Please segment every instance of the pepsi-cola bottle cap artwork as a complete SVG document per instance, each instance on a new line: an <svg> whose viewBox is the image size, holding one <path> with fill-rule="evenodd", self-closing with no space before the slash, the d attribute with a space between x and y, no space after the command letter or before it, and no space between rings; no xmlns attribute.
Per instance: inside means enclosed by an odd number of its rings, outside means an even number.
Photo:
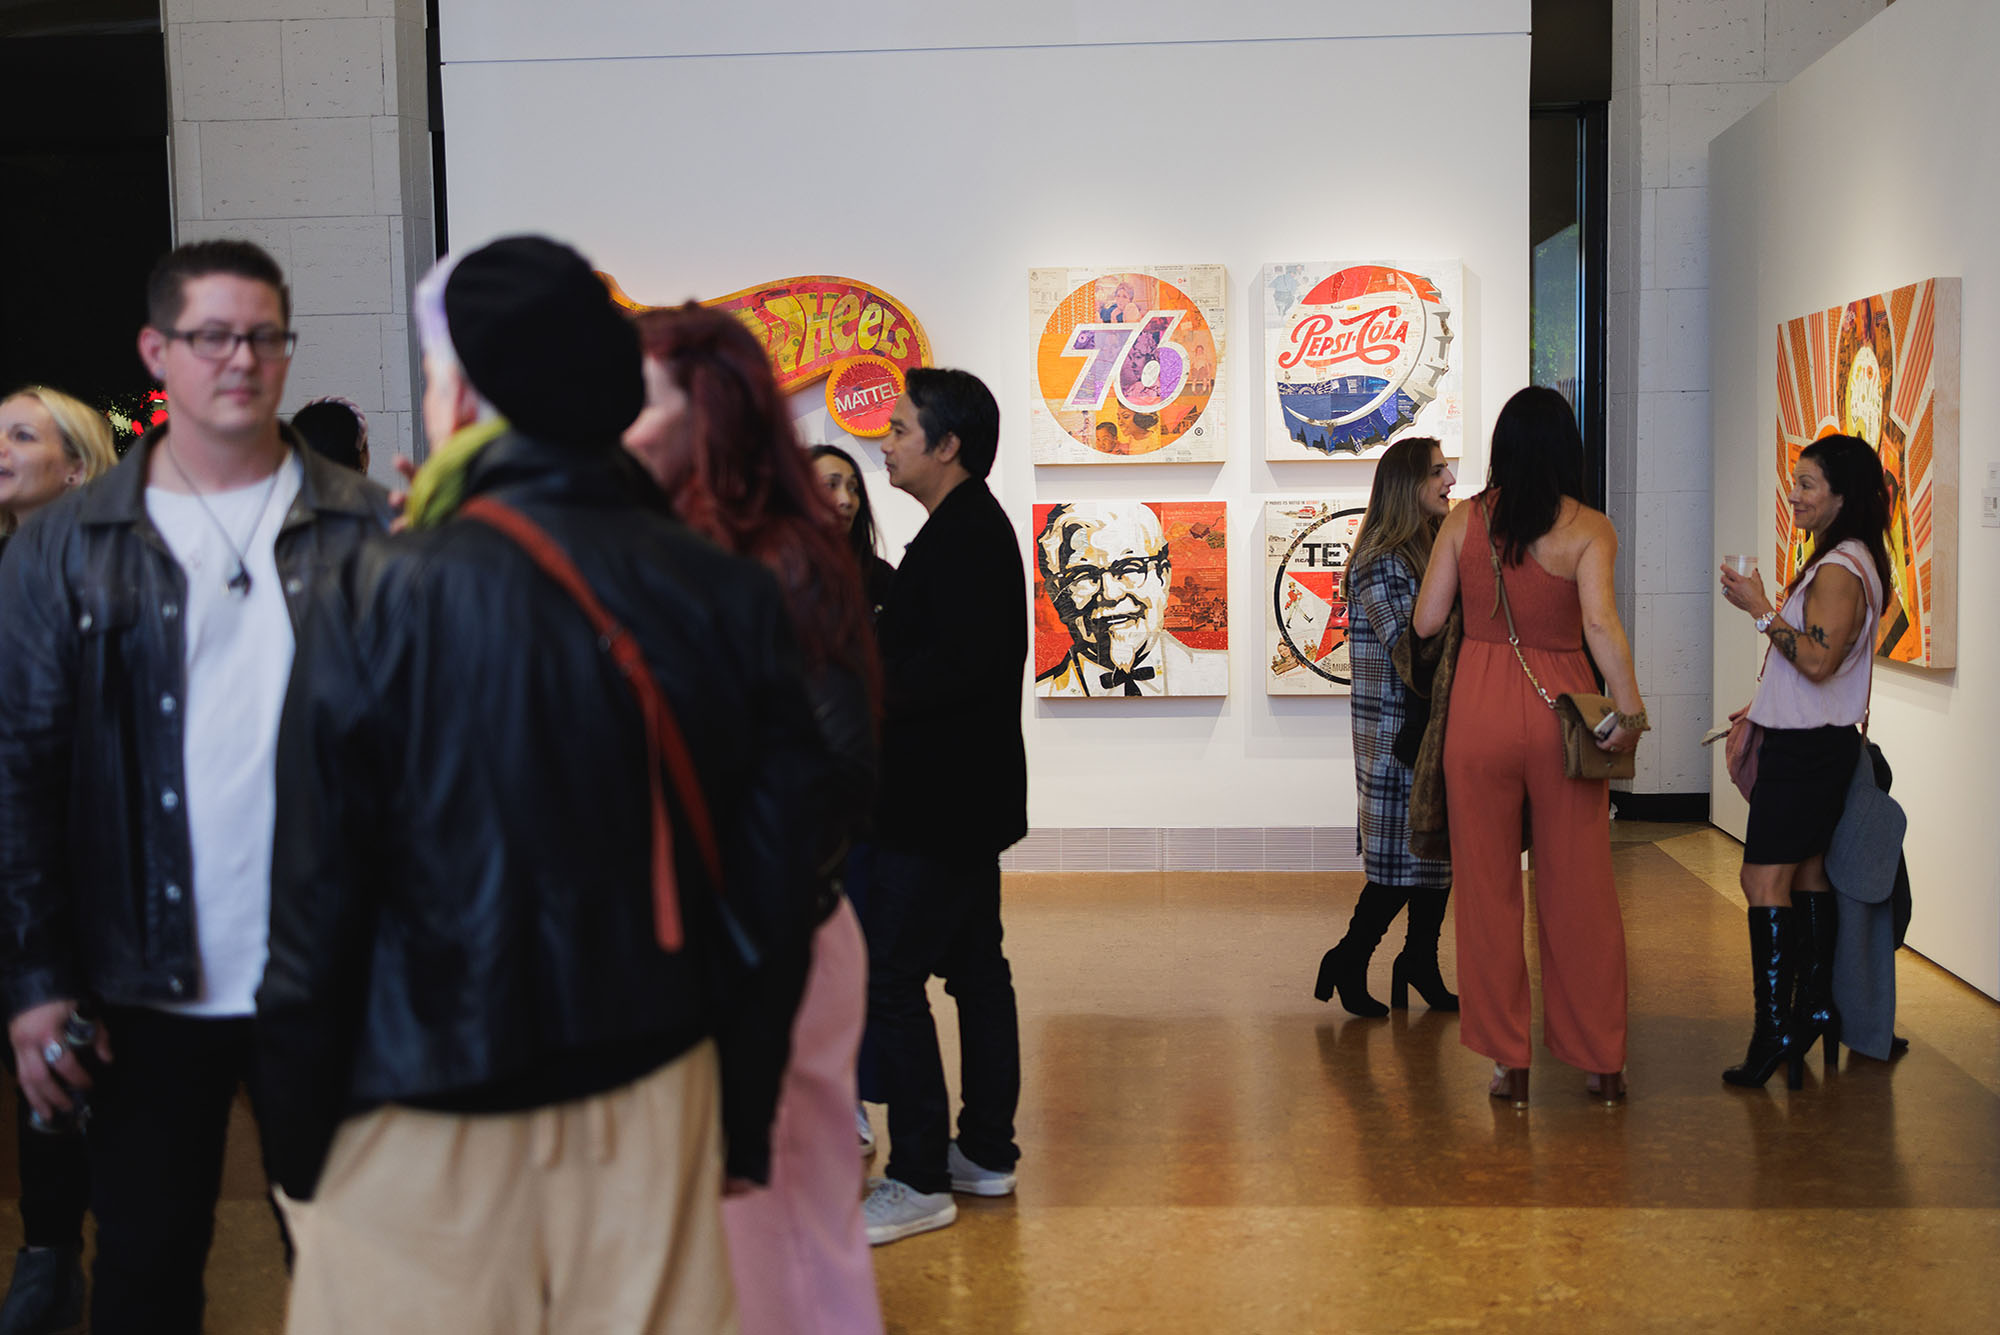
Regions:
<svg viewBox="0 0 2000 1335"><path fill-rule="evenodd" d="M1460 457L1463 414L1463 344L1458 332L1464 269L1458 261L1418 264L1338 261L1267 264L1262 271L1260 305L1266 350L1266 459L1376 458L1396 439L1413 434L1435 436L1450 458Z"/></svg>
<svg viewBox="0 0 2000 1335"><path fill-rule="evenodd" d="M1120 268L1035 268L1028 275L1036 386L1031 405L1031 453L1036 464L1172 463L1221 461L1227 457L1223 380L1225 268L1219 264Z"/></svg>

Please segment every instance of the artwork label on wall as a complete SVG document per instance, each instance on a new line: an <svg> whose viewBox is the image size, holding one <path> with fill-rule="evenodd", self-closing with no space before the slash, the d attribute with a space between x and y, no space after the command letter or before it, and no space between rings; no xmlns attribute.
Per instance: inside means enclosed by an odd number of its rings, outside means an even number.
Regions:
<svg viewBox="0 0 2000 1335"><path fill-rule="evenodd" d="M1347 640L1349 622L1345 586L1346 567L1368 502L1365 493L1312 500L1272 500L1265 504L1265 549L1266 693L1273 695L1344 695L1352 693Z"/></svg>
<svg viewBox="0 0 2000 1335"><path fill-rule="evenodd" d="M1461 456L1465 343L1459 331L1464 266L1456 261L1415 264L1363 261L1267 264L1262 271L1259 306L1265 343L1266 458L1272 460L1377 457L1395 440L1410 434L1435 436L1451 459Z"/></svg>
<svg viewBox="0 0 2000 1335"><path fill-rule="evenodd" d="M1031 443L1034 464L1204 462L1226 459L1223 364L1226 270L1222 265L1186 265L1123 269L1035 268L1028 274L1036 388L1031 407Z"/></svg>
<svg viewBox="0 0 2000 1335"><path fill-rule="evenodd" d="M1879 454L1890 493L1890 518L1885 540L1893 576L1876 636L1877 656L1918 667L1948 670L1956 663L1961 284L1958 278L1931 278L1786 321L1777 328L1776 588L1780 590L1812 555L1812 535L1794 525L1789 496L1802 449L1824 435L1842 433L1865 439Z"/></svg>
<svg viewBox="0 0 2000 1335"><path fill-rule="evenodd" d="M1034 656L1038 697L1226 696L1229 687L1226 502L1081 501L1034 506Z"/></svg>

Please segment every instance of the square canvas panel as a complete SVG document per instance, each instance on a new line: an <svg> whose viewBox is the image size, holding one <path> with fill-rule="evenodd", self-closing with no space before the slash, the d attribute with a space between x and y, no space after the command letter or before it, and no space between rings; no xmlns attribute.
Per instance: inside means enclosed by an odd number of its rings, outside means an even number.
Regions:
<svg viewBox="0 0 2000 1335"><path fill-rule="evenodd" d="M1777 329L1777 392L1776 595L1811 555L1811 534L1794 528L1789 496L1801 450L1821 436L1839 433L1864 438L1878 451L1890 493L1890 525L1885 537L1892 568L1892 587L1885 591L1885 613L1876 633L1877 656L1918 667L1948 669L1956 663L1961 283L1957 278L1933 278L1788 320Z"/></svg>
<svg viewBox="0 0 2000 1335"><path fill-rule="evenodd" d="M1271 695L1348 695L1352 691L1347 644L1348 615L1344 584L1346 568L1366 507L1367 495L1359 493L1313 500L1273 500L1265 503L1265 579L1262 591L1266 632L1265 692Z"/></svg>
<svg viewBox="0 0 2000 1335"><path fill-rule="evenodd" d="M1336 261L1267 264L1261 272L1258 327L1264 332L1265 455L1269 461L1379 456L1393 441L1411 435L1436 437L1449 458L1461 457L1466 345L1460 330L1464 269L1461 262Z"/></svg>
<svg viewBox="0 0 2000 1335"><path fill-rule="evenodd" d="M1227 695L1229 686L1226 502L1081 501L1034 506L1034 652L1037 696L1057 698Z"/></svg>
<svg viewBox="0 0 2000 1335"><path fill-rule="evenodd" d="M1226 270L1221 264L1119 269L1035 268L1029 276L1035 391L1031 408L1031 442L1035 464L1218 462L1226 458L1224 357Z"/></svg>

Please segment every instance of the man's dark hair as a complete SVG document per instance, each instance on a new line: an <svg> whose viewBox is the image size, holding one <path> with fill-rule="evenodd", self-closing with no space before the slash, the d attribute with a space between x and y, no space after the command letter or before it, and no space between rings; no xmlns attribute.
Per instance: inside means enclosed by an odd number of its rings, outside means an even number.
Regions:
<svg viewBox="0 0 2000 1335"><path fill-rule="evenodd" d="M281 269L268 253L251 241L220 239L188 243L175 248L158 262L149 276L147 287L148 322L154 329L171 330L179 319L185 304L186 281L215 274L227 274L268 284L278 292L285 323L290 325L290 295Z"/></svg>
<svg viewBox="0 0 2000 1335"><path fill-rule="evenodd" d="M958 461L971 477L988 477L997 452L1000 411L989 389L975 376L963 370L944 368L917 368L907 372L906 391L916 409L925 438L926 453L947 435L956 435L959 442Z"/></svg>

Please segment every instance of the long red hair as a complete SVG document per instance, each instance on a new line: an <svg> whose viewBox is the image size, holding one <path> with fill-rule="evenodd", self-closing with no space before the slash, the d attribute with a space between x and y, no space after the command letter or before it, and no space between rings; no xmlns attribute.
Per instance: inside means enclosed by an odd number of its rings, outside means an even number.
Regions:
<svg viewBox="0 0 2000 1335"><path fill-rule="evenodd" d="M636 318L645 356L661 362L688 402L645 458L681 520L733 553L759 561L777 576L808 667L838 663L875 680L877 669L869 612L856 559L841 533L839 519L801 447L763 346L735 317L690 303L676 309L647 311Z"/></svg>

